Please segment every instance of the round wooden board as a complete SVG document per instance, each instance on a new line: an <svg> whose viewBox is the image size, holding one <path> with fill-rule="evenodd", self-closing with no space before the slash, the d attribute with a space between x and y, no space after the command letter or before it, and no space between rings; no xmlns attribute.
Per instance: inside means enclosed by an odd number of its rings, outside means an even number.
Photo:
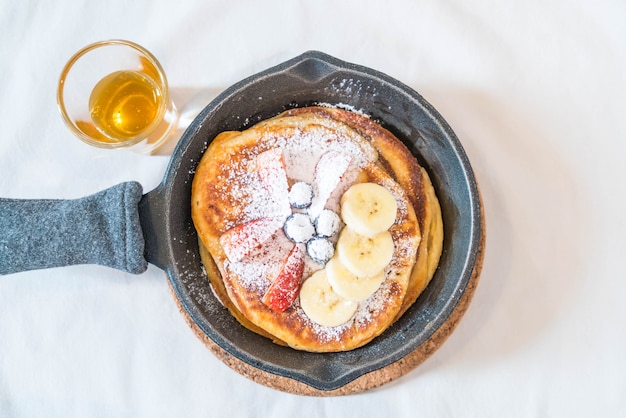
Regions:
<svg viewBox="0 0 626 418"><path fill-rule="evenodd" d="M483 207L481 203L481 237L476 262L471 277L463 294L456 307L443 325L423 344L401 359L385 367L366 374L337 389L328 391L320 390L293 379L273 374L259 369L240 360L223 350L201 331L184 309L169 285L179 310L194 333L222 362L243 376L255 382L277 390L293 394L312 396L336 396L354 394L377 388L394 380L410 372L422 363L436 351L452 333L468 308L478 283L483 264L486 232Z"/></svg>

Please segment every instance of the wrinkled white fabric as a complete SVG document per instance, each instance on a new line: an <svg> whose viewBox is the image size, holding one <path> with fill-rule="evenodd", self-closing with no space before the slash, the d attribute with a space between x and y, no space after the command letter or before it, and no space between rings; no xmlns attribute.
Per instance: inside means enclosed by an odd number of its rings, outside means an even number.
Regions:
<svg viewBox="0 0 626 418"><path fill-rule="evenodd" d="M80 198L127 180L139 181L146 192L159 185L169 158L93 148L74 138L64 125L55 106L56 83L65 61L80 47L97 40L123 37L141 44L158 56L168 75L175 99L184 104L183 120L227 86L312 48L383 72L418 90L448 121L464 145L480 183L487 219L487 252L482 276L470 309L448 341L421 366L392 383L364 394L335 398L310 398L281 393L248 380L221 363L192 333L177 310L162 271L153 266L139 277L92 264L0 276L0 417L218 417L434 416L439 417L617 416L626 410L626 314L624 269L626 185L626 117L626 5L618 0L493 2L485 0L470 1L229 1L27 1L8 0L0 9L0 196L7 198Z"/></svg>

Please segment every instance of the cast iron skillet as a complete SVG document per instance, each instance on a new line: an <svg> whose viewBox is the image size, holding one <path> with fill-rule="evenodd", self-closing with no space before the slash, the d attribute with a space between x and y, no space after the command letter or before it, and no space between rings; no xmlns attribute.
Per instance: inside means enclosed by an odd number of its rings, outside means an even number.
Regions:
<svg viewBox="0 0 626 418"><path fill-rule="evenodd" d="M240 360L263 371L297 380L319 390L333 390L341 387L362 375L394 363L420 346L445 322L464 292L476 262L481 231L480 204L475 178L466 155L453 131L433 107L411 88L377 71L345 62L313 50L246 79L230 87L209 104L186 130L173 154L162 183L142 198L139 208L145 238L147 260L165 271L176 295L186 312L200 329L217 345ZM429 172L442 206L445 237L443 252L439 267L431 283L407 313L384 333L364 347L343 353L307 353L280 346L243 328L218 302L211 291L199 257L196 233L190 215L191 185L195 168L212 138L224 130L240 130L289 108L311 105L318 103L350 106L366 113L400 138Z"/></svg>
<svg viewBox="0 0 626 418"><path fill-rule="evenodd" d="M162 183L155 189L142 196L139 184L129 182L123 185L136 191L132 202L122 201L134 218L128 223L119 217L107 217L109 208L90 217L101 225L123 225L111 233L114 239L125 236L126 223L133 224L136 239L129 244L107 246L126 255L132 253L136 270L125 270L137 273L145 270L146 260L164 270L181 307L197 329L224 351L240 361L263 372L295 380L323 392L341 388L364 374L386 367L418 349L444 324L465 293L478 257L482 231L480 200L472 170L459 141L442 117L414 90L383 74L364 67L346 63L319 52L309 52L239 82L222 93L205 108L186 130L174 151ZM433 280L406 314L382 334L364 347L342 353L308 353L277 345L241 326L214 297L200 259L196 234L191 217L191 185L196 167L211 140L222 131L243 129L287 109L311 104L326 104L344 106L363 111L391 131L404 142L430 174L442 207L445 237L442 258ZM81 243L71 257L49 251L37 252L38 258L30 257L29 250L49 247L47 231L66 238L73 245L77 231L91 231L90 225L80 225L83 215L92 215L92 206L81 206L82 213L71 203L55 216L66 235L62 235L56 227L42 228L51 223L50 210L43 215L38 212L51 206L49 201L29 202L0 199L0 217L4 230L0 232L0 264L3 274L34 268L44 268L94 260L92 239L99 240L98 230ZM24 230L32 216L37 216L37 228ZM43 231L38 245L34 245L33 232ZM97 258L96 262L115 267L122 267ZM80 251L88 252L89 257L80 257ZM145 242L145 254L141 249Z"/></svg>

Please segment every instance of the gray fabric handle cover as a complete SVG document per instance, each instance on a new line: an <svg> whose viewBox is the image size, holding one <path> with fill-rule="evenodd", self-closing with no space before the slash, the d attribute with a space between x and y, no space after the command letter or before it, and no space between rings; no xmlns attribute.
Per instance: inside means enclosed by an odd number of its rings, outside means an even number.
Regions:
<svg viewBox="0 0 626 418"><path fill-rule="evenodd" d="M138 205L142 195L142 186L136 182L125 182L83 198L71 200L0 199L0 274L9 274L23 271L81 264L98 264L137 274L144 272L147 268L147 262L144 256L145 243L139 216Z"/></svg>

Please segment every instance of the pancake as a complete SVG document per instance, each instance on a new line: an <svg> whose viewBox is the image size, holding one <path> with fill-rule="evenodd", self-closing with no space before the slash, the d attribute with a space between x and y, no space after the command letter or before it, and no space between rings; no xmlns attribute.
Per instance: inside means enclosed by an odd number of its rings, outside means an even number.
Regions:
<svg viewBox="0 0 626 418"><path fill-rule="evenodd" d="M309 107L290 110L241 132L223 132L212 141L196 170L192 187L192 217L198 234L202 260L216 295L242 325L280 344L286 344L296 349L318 352L330 352L350 350L366 344L385 330L410 307L428 283L434 272L441 252L442 230L441 216L436 196L426 173L402 143L390 133L363 115L336 108ZM283 312L268 306L264 296L294 247L304 247L302 243L294 244L280 227L266 220L278 220L283 223L293 212L303 212L290 206L287 191L296 181L316 185L315 195L329 194L321 203L314 201L308 211L324 208L340 213L340 200L345 191L358 182L380 184L392 194L398 205L397 216L389 231L393 239L393 256L385 268L382 284L370 297L358 302L354 316L337 326L322 325L309 318L297 296ZM253 225L265 236L240 257L228 256L220 238L240 225ZM259 156L279 149L284 161L288 184L281 188L263 178L263 167L259 167ZM320 160L334 152L348 157L349 163L335 185L331 175L318 175ZM305 255L301 279L306 280L316 272L324 269L325 263ZM336 246L337 236L328 239Z"/></svg>

